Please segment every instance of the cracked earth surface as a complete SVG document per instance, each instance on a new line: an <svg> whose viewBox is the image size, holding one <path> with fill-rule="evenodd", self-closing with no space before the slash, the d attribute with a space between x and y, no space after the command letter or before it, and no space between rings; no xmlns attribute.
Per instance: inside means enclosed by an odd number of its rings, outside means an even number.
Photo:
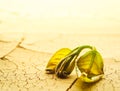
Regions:
<svg viewBox="0 0 120 91"><path fill-rule="evenodd" d="M11 35L11 34L5 35L5 38L1 33L0 47L1 50L0 55L0 91L66 91L66 90L70 85L76 77L76 75L74 71L73 72L67 79L61 79L57 78L54 74L46 74L45 72L45 68L47 63L49 59L52 55L52 53L44 52L40 52L40 51L36 49L36 51L32 50L33 49L34 49L35 44L33 44L34 42L34 40L29 39L29 41L24 40L22 45L20 41L23 36L21 34L16 36L16 34ZM120 91L120 61L119 59L117 60L113 58L104 58L104 70L105 74L103 79L96 83L92 84L88 84L82 83L79 79L75 84L70 90L71 91L116 91ZM64 43L67 41L67 44L70 45L77 43L76 39L79 39L79 37L77 38L71 43L71 39L65 39L67 37L65 37L62 35L57 38L54 39L50 37L49 39L50 43L46 43L49 41L41 39L41 41L37 41L38 45L36 44L40 48L46 44L48 47L43 50L47 49L46 50L54 48L56 44L54 46L53 43L59 43L57 42ZM115 42L116 43L118 43L119 40ZM58 46L58 48L60 47L62 46ZM109 49L107 46L105 47ZM105 40L103 43L106 42ZM28 43L29 45L25 44ZM36 38L39 39L39 37ZM55 40L58 41L56 42L55 41ZM97 43L97 42L98 41L94 42ZM102 43L103 42L99 43L102 44ZM112 47L109 48L112 49ZM33 37L34 38L36 35ZM61 39L59 40L56 39Z"/></svg>
<svg viewBox="0 0 120 91"><path fill-rule="evenodd" d="M39 52L29 50L18 47L11 53L4 58L0 60L0 91L65 91L66 89L76 77L74 73L68 78L66 79L60 79L53 75L49 74L49 75L44 73L46 72L44 70L48 61L52 54L49 53ZM105 65L104 69L105 73L105 77L100 81L99 82L92 85L82 83L79 81L72 87L70 91L110 91L120 91L120 66L119 68L120 62L113 59L105 59Z"/></svg>
<svg viewBox="0 0 120 91"><path fill-rule="evenodd" d="M44 68L45 70L46 63L51 55L52 54L47 53L43 53L37 52L26 50L22 48L17 48L16 50L4 58L5 59L0 60L0 91L33 91L31 90L38 91L56 91L56 89L61 87L64 88L61 86L59 86L59 83L62 82L62 83L65 82L70 83L64 80L59 79L58 79L53 75L51 75L45 74ZM58 81L60 80L60 82Z"/></svg>

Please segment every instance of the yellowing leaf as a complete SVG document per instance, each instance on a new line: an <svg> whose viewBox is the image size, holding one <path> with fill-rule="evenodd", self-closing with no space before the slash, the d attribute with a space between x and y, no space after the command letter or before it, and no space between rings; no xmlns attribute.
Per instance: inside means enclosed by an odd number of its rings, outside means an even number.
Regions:
<svg viewBox="0 0 120 91"><path fill-rule="evenodd" d="M99 52L95 50L92 50L87 52L79 58L77 62L77 65L81 73L82 74L80 78L85 82L94 82L100 79L102 76L98 76L104 74L103 73L103 61L102 57ZM96 77L96 76L97 76L99 77L96 79L92 79ZM84 75L85 72L86 75Z"/></svg>
<svg viewBox="0 0 120 91"><path fill-rule="evenodd" d="M69 53L72 51L68 48L63 48L59 50L50 58L50 59L47 65L45 70L46 70L47 73L55 73L55 69L58 64L61 60L63 58Z"/></svg>

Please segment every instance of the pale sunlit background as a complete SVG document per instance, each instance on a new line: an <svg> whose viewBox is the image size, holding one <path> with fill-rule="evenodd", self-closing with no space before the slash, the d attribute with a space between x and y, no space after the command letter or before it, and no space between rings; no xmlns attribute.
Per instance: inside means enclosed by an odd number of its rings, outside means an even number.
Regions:
<svg viewBox="0 0 120 91"><path fill-rule="evenodd" d="M1 28L0 26L0 31L9 31L28 32L46 32L73 33L90 33L88 34L99 33L116 34L120 33L120 0L0 0L0 22Z"/></svg>

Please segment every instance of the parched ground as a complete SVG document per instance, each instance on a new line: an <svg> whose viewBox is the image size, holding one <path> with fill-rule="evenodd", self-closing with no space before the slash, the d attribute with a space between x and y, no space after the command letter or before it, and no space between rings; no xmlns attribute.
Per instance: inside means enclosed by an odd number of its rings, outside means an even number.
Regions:
<svg viewBox="0 0 120 91"><path fill-rule="evenodd" d="M1 49L0 54L1 59L0 60L0 91L66 91L66 90L70 85L72 82L76 77L75 73L74 72L66 79L61 79L57 78L54 74L46 74L45 72L45 68L47 63L49 59L52 55L52 53L42 52L25 48L25 47L19 45L17 44L22 44L18 41L20 41L19 37L16 41L9 42L5 41L6 40L0 42L1 43L0 48ZM71 91L113 91L120 91L120 60L117 60L113 58L104 58L104 70L105 74L103 79L96 83L92 84L88 84L82 83L79 79L76 83L70 90ZM12 41L14 39L13 37Z"/></svg>
<svg viewBox="0 0 120 91"><path fill-rule="evenodd" d="M60 1L54 0L0 0L0 91L65 91L70 85L76 77L75 71L72 73L69 78L65 79L60 79L53 75L49 74L49 75L45 73L45 68L48 61L54 52L60 48L67 47L72 49L78 46L82 45L86 45L86 44L95 46L102 55L104 59L104 68L105 74L103 79L96 83L92 84L85 84L78 80L74 86L69 91L120 91L120 16L120 9L119 0L98 0L90 0L86 1L80 0L58 0ZM18 33L7 33L12 31L16 32ZM32 34L36 32L40 33Z"/></svg>
<svg viewBox="0 0 120 91"><path fill-rule="evenodd" d="M46 64L49 59L51 55L52 54L47 53L37 52L28 50L21 48L16 48L12 53L8 55L3 59L0 60L0 91L65 91L66 89L76 77L75 74L72 74L69 78L65 79L60 79L52 75L45 74L45 71L44 71ZM99 82L95 84L87 85L89 84L82 84L79 80L76 85L74 85L72 89L69 91L108 91L109 88L109 91L119 91L120 89L120 66L119 68L120 62L118 62L113 59L105 59L105 69L104 67L105 73L105 77Z"/></svg>

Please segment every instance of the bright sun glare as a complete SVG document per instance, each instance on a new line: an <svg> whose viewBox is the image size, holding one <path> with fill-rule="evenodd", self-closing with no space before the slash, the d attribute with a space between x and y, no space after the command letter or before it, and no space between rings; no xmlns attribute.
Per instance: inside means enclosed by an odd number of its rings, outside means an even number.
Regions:
<svg viewBox="0 0 120 91"><path fill-rule="evenodd" d="M63 31L62 32L66 30L67 32L70 31L72 32L74 29L74 31L87 32L89 33L93 31L94 32L106 32L104 31L105 29L107 33L111 31L111 33L115 32L120 33L119 31L120 29L120 4L119 6L120 1L118 0L1 0L0 3L0 12L2 11L6 11L6 12L18 15L23 18L21 20L21 22L24 17L24 25L25 29L30 31L30 29L38 30L51 31L55 30L59 31ZM16 18L14 21L17 22ZM6 13L4 14L8 17ZM32 28L31 25L34 25ZM2 13L1 16L2 18ZM84 31L79 31L82 30ZM41 28L40 26L41 24Z"/></svg>

